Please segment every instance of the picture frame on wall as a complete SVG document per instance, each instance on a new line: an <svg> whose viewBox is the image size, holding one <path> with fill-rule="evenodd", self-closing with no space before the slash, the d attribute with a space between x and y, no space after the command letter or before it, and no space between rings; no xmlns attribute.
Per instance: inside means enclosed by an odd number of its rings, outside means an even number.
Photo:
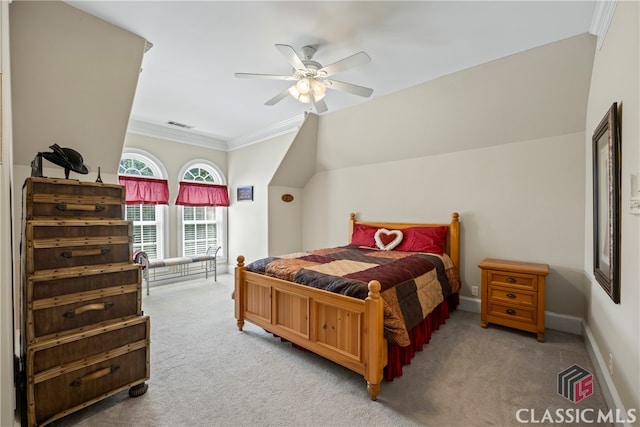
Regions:
<svg viewBox="0 0 640 427"><path fill-rule="evenodd" d="M593 173L593 248L594 276L604 290L615 303L620 303L620 205L621 171L621 144L618 126L618 114L617 103L613 103L593 133L592 141Z"/></svg>
<svg viewBox="0 0 640 427"><path fill-rule="evenodd" d="M242 187L238 187L237 190L237 200L240 201L253 201L253 186L244 186Z"/></svg>

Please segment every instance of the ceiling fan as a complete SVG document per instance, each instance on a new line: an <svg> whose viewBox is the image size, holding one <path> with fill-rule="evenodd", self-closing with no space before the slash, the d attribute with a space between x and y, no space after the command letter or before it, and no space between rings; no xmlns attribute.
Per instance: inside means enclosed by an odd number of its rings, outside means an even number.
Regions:
<svg viewBox="0 0 640 427"><path fill-rule="evenodd" d="M279 93L264 104L271 106L277 104L289 95L303 103L311 103L318 113L327 112L327 107L324 99L327 89L331 89L346 92L367 98L373 93L373 89L336 80L329 78L334 75L354 67L369 63L372 59L363 51L359 52L324 67L312 58L316 51L315 47L309 45L302 48L303 58L301 58L291 46L282 44L275 44L276 48L289 62L293 67L293 74L288 76L279 75L244 73L235 73L236 78L255 78L294 81L293 85Z"/></svg>

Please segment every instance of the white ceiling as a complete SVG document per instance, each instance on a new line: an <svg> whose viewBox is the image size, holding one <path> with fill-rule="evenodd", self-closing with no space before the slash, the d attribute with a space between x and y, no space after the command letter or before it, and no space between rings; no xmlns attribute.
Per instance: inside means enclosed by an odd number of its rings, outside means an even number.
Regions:
<svg viewBox="0 0 640 427"><path fill-rule="evenodd" d="M311 107L288 98L273 106L264 106L265 102L290 85L287 81L234 78L234 72L241 72L290 75L293 71L288 62L274 47L276 43L292 45L298 52L305 44L318 46L314 59L324 66L362 50L372 58L371 63L336 75L335 79L375 89L373 95L367 99L330 89L325 99L329 114L457 71L589 31L596 6L596 1L392 1L386 2L292 1L67 1L71 5L139 35L153 44L153 48L146 53L131 116L134 125L172 132L177 129L165 123L172 120L195 127L182 135L221 141L228 146L301 117Z"/></svg>

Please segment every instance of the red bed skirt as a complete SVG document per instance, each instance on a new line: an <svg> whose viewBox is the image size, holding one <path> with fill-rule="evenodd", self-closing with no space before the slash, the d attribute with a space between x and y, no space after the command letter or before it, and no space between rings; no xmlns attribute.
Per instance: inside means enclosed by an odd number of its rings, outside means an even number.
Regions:
<svg viewBox="0 0 640 427"><path fill-rule="evenodd" d="M410 345L406 347L402 347L394 343L388 343L388 363L384 370L384 381L392 381L394 378L402 376L402 367L409 364L417 351L423 351L423 345L429 343L432 332L438 330L440 325L444 324L446 320L450 317L450 312L456 309L459 303L459 297L456 292L442 302L424 319L422 323L413 328L409 333L411 341Z"/></svg>

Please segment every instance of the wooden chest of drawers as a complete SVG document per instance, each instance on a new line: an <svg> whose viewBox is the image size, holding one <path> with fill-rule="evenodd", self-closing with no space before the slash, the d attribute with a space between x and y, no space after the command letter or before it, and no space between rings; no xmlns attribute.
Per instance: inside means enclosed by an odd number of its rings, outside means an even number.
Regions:
<svg viewBox="0 0 640 427"><path fill-rule="evenodd" d="M119 185L41 178L28 178L26 184L25 206L24 285L23 347L25 355L27 425L32 426L45 425L95 402L128 388L132 397L146 392L145 382L149 377L149 318L142 316L141 269L132 260L132 223L123 219L125 190Z"/></svg>
<svg viewBox="0 0 640 427"><path fill-rule="evenodd" d="M482 290L481 311L481 325L486 328L489 323L498 324L536 333L538 341L543 342L545 329L544 317L545 287L546 277L549 273L548 265L544 264L520 262L494 259L485 259L478 265L481 269Z"/></svg>

